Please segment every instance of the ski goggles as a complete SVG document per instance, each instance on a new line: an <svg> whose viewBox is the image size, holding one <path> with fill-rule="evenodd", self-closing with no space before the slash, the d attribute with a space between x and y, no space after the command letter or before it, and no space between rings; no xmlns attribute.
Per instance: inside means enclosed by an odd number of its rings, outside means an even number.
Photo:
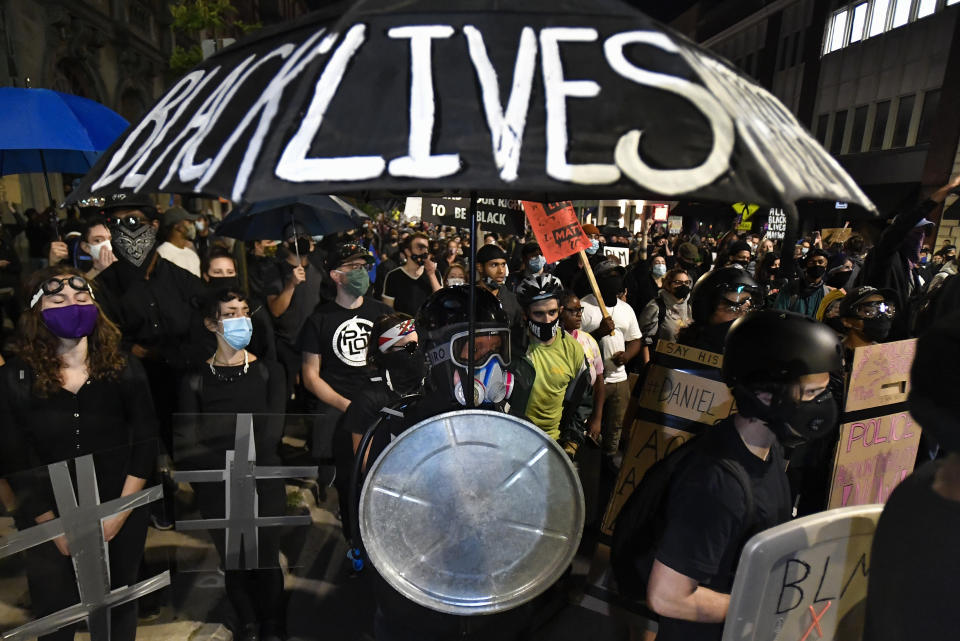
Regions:
<svg viewBox="0 0 960 641"><path fill-rule="evenodd" d="M52 278L42 283L39 288L33 296L30 303L30 308L34 308L44 295L50 296L60 293L66 285L79 292L86 292L95 300L92 289L89 284L83 277L77 276L71 276L63 278Z"/></svg>
<svg viewBox="0 0 960 641"><path fill-rule="evenodd" d="M507 365L511 362L510 333L507 327L501 328L480 328L475 331L474 342L474 368L478 369L487 365L494 357L498 357L503 364ZM456 365L463 367L469 367L470 331L463 331L452 335L449 341L435 346L428 350L427 356L432 367L446 360L450 360Z"/></svg>
<svg viewBox="0 0 960 641"><path fill-rule="evenodd" d="M896 313L896 307L894 303L886 301L876 301L874 302L860 303L855 308L858 317L865 319L871 319L880 317L893 318Z"/></svg>

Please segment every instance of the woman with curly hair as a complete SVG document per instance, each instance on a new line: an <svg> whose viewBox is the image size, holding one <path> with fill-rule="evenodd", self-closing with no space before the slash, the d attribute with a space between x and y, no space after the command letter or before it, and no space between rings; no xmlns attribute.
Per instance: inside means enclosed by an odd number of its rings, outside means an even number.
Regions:
<svg viewBox="0 0 960 641"><path fill-rule="evenodd" d="M59 266L37 271L28 286L29 306L20 318L14 356L0 372L0 472L3 476L93 454L100 501L104 502L143 490L156 465L156 417L145 374L138 360L120 352L120 331L100 310L88 281L74 268ZM64 536L26 551L26 564L34 613L38 618L79 602L70 549ZM149 516L146 506L105 518L99 525L109 551L111 587L135 584L145 541ZM21 530L57 517L48 481L24 482L24 475L9 476L20 503L15 520ZM133 641L136 635L136 601L112 607L112 639ZM72 640L76 626L67 626L41 639Z"/></svg>

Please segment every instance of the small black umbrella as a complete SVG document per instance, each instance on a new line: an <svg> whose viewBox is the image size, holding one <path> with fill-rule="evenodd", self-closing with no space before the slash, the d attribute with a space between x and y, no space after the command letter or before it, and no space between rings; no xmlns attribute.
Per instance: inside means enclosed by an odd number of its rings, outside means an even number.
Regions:
<svg viewBox="0 0 960 641"><path fill-rule="evenodd" d="M242 207L230 213L217 228L217 234L245 241L256 240L284 240L283 231L292 221L303 225L307 234L314 236L325 235L356 228L369 218L366 214L338 198L325 195L302 195L256 203L250 206Z"/></svg>

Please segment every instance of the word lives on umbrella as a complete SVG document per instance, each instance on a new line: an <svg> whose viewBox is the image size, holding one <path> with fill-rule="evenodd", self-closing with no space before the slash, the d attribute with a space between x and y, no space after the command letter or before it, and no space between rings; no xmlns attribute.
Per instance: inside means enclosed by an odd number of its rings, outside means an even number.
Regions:
<svg viewBox="0 0 960 641"><path fill-rule="evenodd" d="M603 35L594 27L524 26L510 43L489 21L485 26L436 24L387 26L357 22L337 33L316 28L256 49L240 49L241 55L215 57L184 77L102 158L89 190L218 191L236 201L253 200L263 192L280 193L292 185L364 189L364 182L396 188L412 182L456 180L460 187L510 190L596 186L671 195L693 192L724 178L751 193L750 177L737 166L735 146L752 150L759 164L750 174L762 174L780 197L796 198L825 190L851 201L861 195L856 186L774 97L710 55L663 32L645 28ZM649 121L630 122L641 109L618 104L618 96L632 87L655 89L658 96L686 102L685 115L661 114L681 130L691 121L699 133L682 144L641 145L641 137L656 136ZM370 100L383 104L367 122L344 123L344 101L359 99L359 82ZM614 124L583 122L584 98L605 101L622 116ZM455 68L462 91L457 95L435 91ZM512 61L512 81L500 80L491 59ZM672 61L671 65L636 60L636 47ZM363 129L367 136L354 145L357 133L343 134L349 129ZM372 79L370 58L375 54L380 67ZM769 189L755 197L772 199ZM682 68L686 78L668 72Z"/></svg>

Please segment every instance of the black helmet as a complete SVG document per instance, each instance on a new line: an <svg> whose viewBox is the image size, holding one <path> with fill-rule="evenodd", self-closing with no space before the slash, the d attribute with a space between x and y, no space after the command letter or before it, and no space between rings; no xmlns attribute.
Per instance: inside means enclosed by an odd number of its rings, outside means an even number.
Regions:
<svg viewBox="0 0 960 641"><path fill-rule="evenodd" d="M692 291L690 298L691 315L694 322L701 325L707 324L722 294L729 292L742 292L746 291L754 295L754 303L759 297L760 290L755 280L743 269L736 267L725 267L708 272L699 278Z"/></svg>
<svg viewBox="0 0 960 641"><path fill-rule="evenodd" d="M416 321L419 336L430 367L428 380L431 390L448 394L451 398L465 404L462 381L469 380L469 286L445 287L431 295L420 308ZM497 403L509 396L513 385L512 375L506 374L505 368L511 361L509 320L497 297L479 286L475 291L475 336L479 351L475 351L474 366L474 392L478 406L486 399Z"/></svg>
<svg viewBox="0 0 960 641"><path fill-rule="evenodd" d="M531 276L523 279L519 284L516 291L516 295L519 303L522 307L527 307L531 304L538 301L547 300L552 298L559 299L564 290L563 284L558 278L550 274L541 274L543 275Z"/></svg>
<svg viewBox="0 0 960 641"><path fill-rule="evenodd" d="M735 321L727 334L722 371L723 380L732 388L739 412L745 416L763 420L785 445L793 445L825 435L836 427L838 408L829 388L811 401L796 400L795 382L802 376L823 373L839 373L842 368L842 347L836 334L825 325L809 317L791 312L770 310L752 312ZM758 391L771 394L770 403L761 402L757 396Z"/></svg>

